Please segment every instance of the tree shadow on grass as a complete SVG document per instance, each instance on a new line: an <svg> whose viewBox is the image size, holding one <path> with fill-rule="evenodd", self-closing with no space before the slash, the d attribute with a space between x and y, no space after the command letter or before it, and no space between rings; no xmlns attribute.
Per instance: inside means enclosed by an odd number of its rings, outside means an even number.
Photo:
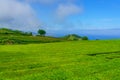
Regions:
<svg viewBox="0 0 120 80"><path fill-rule="evenodd" d="M120 54L120 51L114 51L112 52L103 52L90 54L86 54L89 56L94 56L106 54Z"/></svg>

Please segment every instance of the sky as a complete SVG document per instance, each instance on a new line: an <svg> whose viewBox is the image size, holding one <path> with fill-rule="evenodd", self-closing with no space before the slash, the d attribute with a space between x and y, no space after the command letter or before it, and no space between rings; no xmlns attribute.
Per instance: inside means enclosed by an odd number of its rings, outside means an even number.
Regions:
<svg viewBox="0 0 120 80"><path fill-rule="evenodd" d="M94 38L104 38L100 36L109 37L120 38L120 14L120 4L119 6L120 0L0 0L0 26L1 28L4 27L12 29L16 29L24 31L28 31L35 32L39 29L44 29L46 30L48 35L61 36L67 34L72 34L87 35L85 36L89 35L90 37L97 36L99 36Z"/></svg>

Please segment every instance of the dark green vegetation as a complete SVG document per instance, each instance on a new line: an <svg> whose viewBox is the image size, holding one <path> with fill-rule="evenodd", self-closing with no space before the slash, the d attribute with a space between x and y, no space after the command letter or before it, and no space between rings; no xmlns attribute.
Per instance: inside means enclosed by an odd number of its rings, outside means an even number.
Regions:
<svg viewBox="0 0 120 80"><path fill-rule="evenodd" d="M38 35L34 36L33 37L32 32L25 32L17 30L13 30L5 28L1 28L0 31L0 44L23 44L38 43L43 43L58 42L65 41L69 41L73 40L71 41L78 40L88 40L88 38L81 37L75 34L72 34L61 38L57 38L48 36L45 36L46 32L45 30L39 29L38 31Z"/></svg>
<svg viewBox="0 0 120 80"><path fill-rule="evenodd" d="M39 35L44 36L45 36L46 32L45 30L39 29L38 32Z"/></svg>
<svg viewBox="0 0 120 80"><path fill-rule="evenodd" d="M64 42L56 43L38 44L18 45L1 45L0 48L0 80L120 80L120 40L110 40L108 41L80 41Z"/></svg>
<svg viewBox="0 0 120 80"><path fill-rule="evenodd" d="M0 31L0 44L21 44L36 43L44 43L55 42L66 41L64 39L51 37L47 36L33 36L31 32L23 32L18 30L14 30L3 28L1 28ZM46 35L42 33L41 35Z"/></svg>
<svg viewBox="0 0 120 80"><path fill-rule="evenodd" d="M0 39L0 44L24 44L37 43L44 43L57 42L65 41L64 39L49 37L35 36L1 36Z"/></svg>
<svg viewBox="0 0 120 80"><path fill-rule="evenodd" d="M71 34L67 35L63 37L64 39L72 41L77 40L88 40L88 37L87 36L83 36L83 37L76 34Z"/></svg>
<svg viewBox="0 0 120 80"><path fill-rule="evenodd" d="M0 28L0 36L32 36L32 33L30 32L23 32L18 30L14 30L5 28Z"/></svg>

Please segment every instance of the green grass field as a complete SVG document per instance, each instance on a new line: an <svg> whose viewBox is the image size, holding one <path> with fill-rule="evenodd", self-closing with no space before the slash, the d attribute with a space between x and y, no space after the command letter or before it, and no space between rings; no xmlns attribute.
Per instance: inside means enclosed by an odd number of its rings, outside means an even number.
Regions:
<svg viewBox="0 0 120 80"><path fill-rule="evenodd" d="M0 45L0 80L120 80L120 40L106 40L102 41L77 41L65 42L51 43L37 44L17 45Z"/></svg>

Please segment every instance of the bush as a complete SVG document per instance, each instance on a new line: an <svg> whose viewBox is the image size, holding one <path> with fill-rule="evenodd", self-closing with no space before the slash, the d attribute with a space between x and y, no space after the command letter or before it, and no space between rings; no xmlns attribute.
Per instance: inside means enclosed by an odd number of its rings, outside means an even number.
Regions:
<svg viewBox="0 0 120 80"><path fill-rule="evenodd" d="M87 36L85 36L81 38L83 39L81 40L89 40Z"/></svg>
<svg viewBox="0 0 120 80"><path fill-rule="evenodd" d="M15 44L15 41L14 40L4 39L0 42L2 42L2 44Z"/></svg>

